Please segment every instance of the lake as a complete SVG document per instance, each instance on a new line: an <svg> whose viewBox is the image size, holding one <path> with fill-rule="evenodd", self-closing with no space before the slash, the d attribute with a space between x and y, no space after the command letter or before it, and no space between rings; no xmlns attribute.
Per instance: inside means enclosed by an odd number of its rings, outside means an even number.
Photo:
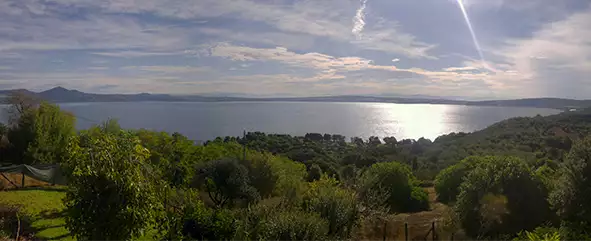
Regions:
<svg viewBox="0 0 591 241"><path fill-rule="evenodd" d="M194 140L208 140L220 136L240 136L244 130L300 135L313 132L318 133L342 134L348 137L357 136L365 138L371 136L405 138L417 139L421 137L433 139L440 135L455 132L470 132L484 128L496 122L513 117L558 114L560 110L536 108L510 107L490 107L419 104L301 102L221 102L207 103L185 102L181 103L171 102L126 102L124 103L73 103L61 104L62 108L71 112L78 117L77 128L86 128L110 118L116 118L124 128L143 128L161 131L181 133Z"/></svg>

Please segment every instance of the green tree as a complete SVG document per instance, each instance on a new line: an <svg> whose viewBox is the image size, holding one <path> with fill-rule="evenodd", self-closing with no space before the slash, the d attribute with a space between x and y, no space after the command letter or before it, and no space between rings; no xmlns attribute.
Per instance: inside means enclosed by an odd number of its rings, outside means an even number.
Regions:
<svg viewBox="0 0 591 241"><path fill-rule="evenodd" d="M328 221L329 229L328 234L332 237L345 238L349 238L353 229L359 218L359 212L355 192L341 188L338 181L334 178L330 178L325 173L320 179L309 184L309 188L305 194L303 205L305 210L316 213Z"/></svg>
<svg viewBox="0 0 591 241"><path fill-rule="evenodd" d="M140 145L139 141L132 133L124 131L117 133L106 133L96 128L89 131L82 132L79 137L73 137L68 145L69 159L63 166L69 178L69 184L64 203L66 207L66 226L78 239L93 240L129 240L140 236L153 225L156 218L161 212L162 204L157 197L155 189L157 180L150 175L150 168L146 160L149 156L149 151Z"/></svg>
<svg viewBox="0 0 591 241"><path fill-rule="evenodd" d="M463 228L470 237L479 238L483 237L500 238L506 235L513 235L522 230L531 230L539 226L544 222L551 219L545 186L521 159L510 157L490 157L488 161L482 163L469 173L465 180L461 185L455 208Z"/></svg>
<svg viewBox="0 0 591 241"><path fill-rule="evenodd" d="M4 133L8 141L7 145L3 146L5 157L15 163L33 164L36 163L59 163L63 161L65 157L68 139L75 134L75 120L74 116L67 112L63 111L56 105L45 102L41 102L35 98L22 92L14 92L9 95L8 102L11 106L7 109L9 121L9 127Z"/></svg>
<svg viewBox="0 0 591 241"><path fill-rule="evenodd" d="M365 171L361 177L360 182L360 194L363 198L379 196L384 196L388 198L381 200L368 200L365 202L382 202L381 204L371 203L368 205L385 205L393 212L413 212L427 210L429 209L428 197L426 192L418 186L418 182L410 170L409 166L396 162L384 162L374 164Z"/></svg>
<svg viewBox="0 0 591 241"><path fill-rule="evenodd" d="M562 171L562 177L559 181L555 190L551 196L551 201L554 207L556 208L565 228L570 231L564 235L567 238L575 238L578 236L591 236L591 156L591 137L588 137L583 140L575 143L567 157L566 162Z"/></svg>
<svg viewBox="0 0 591 241"><path fill-rule="evenodd" d="M193 142L189 140L183 135L176 133L170 135L165 132L158 132L141 129L136 132L137 135L141 141L142 145L149 149L151 154L150 159L151 164L155 166L161 177L174 187L187 186L194 174L195 159L191 156L194 149Z"/></svg>
<svg viewBox="0 0 591 241"><path fill-rule="evenodd" d="M248 202L257 201L260 197L258 192L251 184L247 168L235 159L222 159L205 163L200 166L192 186L197 188L202 187L207 191L209 197L218 207L233 206L236 200L242 200Z"/></svg>
<svg viewBox="0 0 591 241"><path fill-rule="evenodd" d="M459 189L466 176L480 163L486 162L490 157L481 157L475 156L473 157L469 157L454 165L447 168L443 170L436 176L435 181L435 190L436 190L438 199L440 202L447 203L455 202L456 198L459 193Z"/></svg>
<svg viewBox="0 0 591 241"><path fill-rule="evenodd" d="M67 155L67 147L69 139L75 134L75 117L69 113L60 110L59 106L43 102L36 108L33 126L33 130L34 138L28 147L26 156L31 157L31 163L60 163L64 161Z"/></svg>
<svg viewBox="0 0 591 241"><path fill-rule="evenodd" d="M315 164L311 165L308 171L308 176L307 180L310 182L312 181L319 180L322 175L322 170L319 165Z"/></svg>

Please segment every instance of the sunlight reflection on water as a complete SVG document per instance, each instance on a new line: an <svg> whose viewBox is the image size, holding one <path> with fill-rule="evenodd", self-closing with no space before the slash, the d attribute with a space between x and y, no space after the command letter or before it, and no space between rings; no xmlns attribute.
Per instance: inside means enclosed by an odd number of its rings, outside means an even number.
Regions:
<svg viewBox="0 0 591 241"><path fill-rule="evenodd" d="M110 117L118 119L124 128L145 128L173 132L179 132L194 140L203 140L212 139L218 136L240 136L244 130L301 135L312 132L321 133L341 134L348 137L357 136L366 138L370 136L405 138L417 139L421 137L433 139L442 134L453 132L469 132L483 128L498 121L517 116L528 116L557 114L558 110L534 108L510 107L488 107L418 104L369 103L285 102L229 102L207 103L131 102L127 103L95 103L61 104L63 108L82 118L78 120L77 128L87 128L97 122L103 121Z"/></svg>

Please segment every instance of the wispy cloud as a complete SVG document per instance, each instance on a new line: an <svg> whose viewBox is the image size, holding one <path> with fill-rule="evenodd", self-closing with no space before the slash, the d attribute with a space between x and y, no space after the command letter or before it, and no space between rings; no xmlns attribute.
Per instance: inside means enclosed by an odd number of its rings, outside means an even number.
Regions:
<svg viewBox="0 0 591 241"><path fill-rule="evenodd" d="M121 69L126 70L136 70L152 72L173 73L201 73L211 71L213 70L209 67L201 66L203 67L185 66L126 66L121 68Z"/></svg>
<svg viewBox="0 0 591 241"><path fill-rule="evenodd" d="M153 56L167 56L182 55L186 53L183 51L160 52L146 51L130 51L124 50L122 51L100 52L92 52L91 54L95 55L111 57L132 58L146 57Z"/></svg>
<svg viewBox="0 0 591 241"><path fill-rule="evenodd" d="M361 0L361 5L357 11L353 19L353 26L352 33L358 36L360 35L364 28L366 23L365 20L365 10L367 2L367 0Z"/></svg>

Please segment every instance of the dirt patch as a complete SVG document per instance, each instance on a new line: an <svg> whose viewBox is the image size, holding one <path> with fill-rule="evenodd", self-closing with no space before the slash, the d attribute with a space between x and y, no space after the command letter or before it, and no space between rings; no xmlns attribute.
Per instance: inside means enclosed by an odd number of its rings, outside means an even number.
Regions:
<svg viewBox="0 0 591 241"><path fill-rule="evenodd" d="M5 176L0 176L0 188L3 187L6 189L10 189L17 188L12 184L16 184L16 186L20 187L18 188L23 187L22 178L22 174L8 173L1 173ZM25 175L25 178L24 187L34 187L51 186L51 184L46 182L40 181Z"/></svg>
<svg viewBox="0 0 591 241"><path fill-rule="evenodd" d="M438 240L448 240L452 233L442 233L440 225L446 225L446 214L449 210L449 207L436 201L436 193L433 187L428 187L424 189L428 192L431 210L416 213L386 214L367 217L363 219L356 238L360 240L384 240L384 235L386 240L405 240L405 223L407 224L408 232L408 240L434 240L431 231L433 225L435 225L436 232Z"/></svg>

